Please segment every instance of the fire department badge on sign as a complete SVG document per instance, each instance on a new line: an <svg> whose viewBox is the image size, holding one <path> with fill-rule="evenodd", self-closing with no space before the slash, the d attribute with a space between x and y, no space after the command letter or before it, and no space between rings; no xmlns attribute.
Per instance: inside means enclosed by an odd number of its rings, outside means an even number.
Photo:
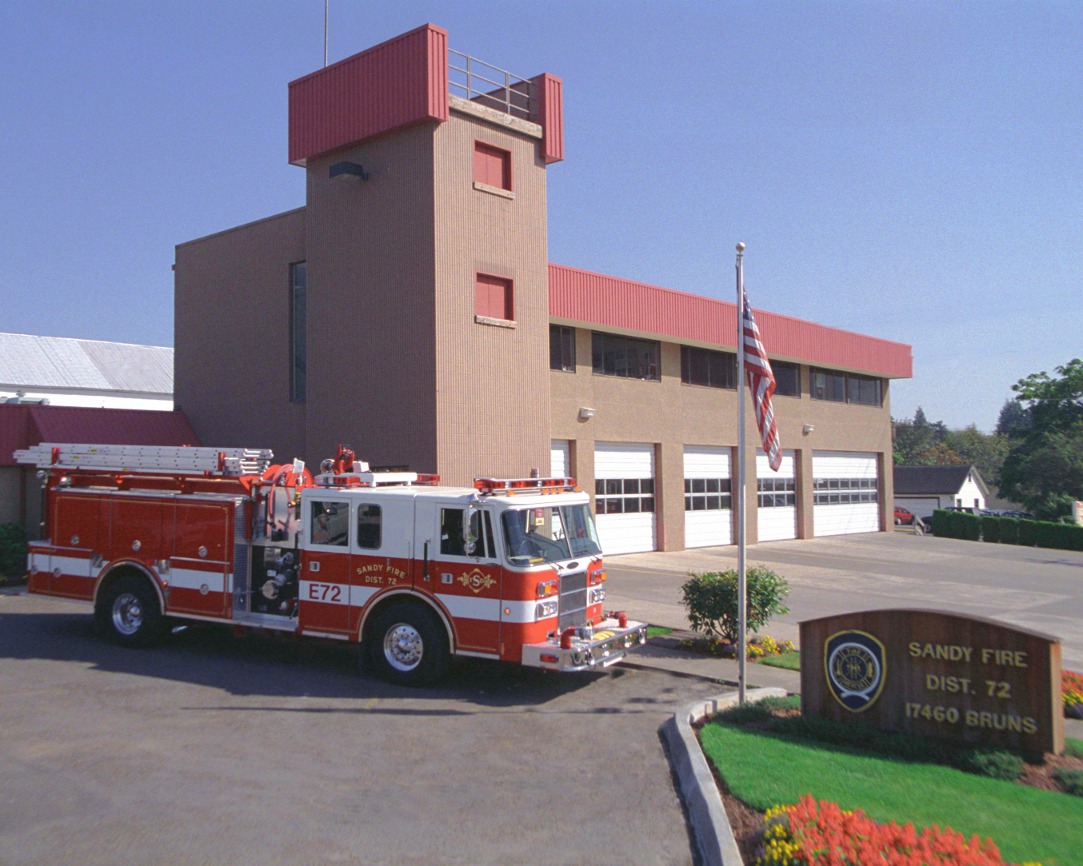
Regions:
<svg viewBox="0 0 1083 866"><path fill-rule="evenodd" d="M463 574L459 576L458 581L476 594L483 590L487 590L496 583L496 579L490 575L483 572L476 568L471 571Z"/></svg>
<svg viewBox="0 0 1083 866"><path fill-rule="evenodd" d="M835 633L824 643L824 661L826 678L833 696L844 707L854 713L862 712L874 704L880 695L885 681L886 667L884 646L877 638L865 632L856 630Z"/></svg>

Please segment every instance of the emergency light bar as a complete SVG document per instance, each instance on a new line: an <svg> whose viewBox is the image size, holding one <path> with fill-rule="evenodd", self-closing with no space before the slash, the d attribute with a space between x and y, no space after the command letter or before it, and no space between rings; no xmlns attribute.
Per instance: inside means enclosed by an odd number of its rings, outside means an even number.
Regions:
<svg viewBox="0 0 1083 866"><path fill-rule="evenodd" d="M474 487L483 495L501 495L534 494L538 493L547 494L576 490L576 479L569 477L557 478L531 478L509 479L475 478Z"/></svg>

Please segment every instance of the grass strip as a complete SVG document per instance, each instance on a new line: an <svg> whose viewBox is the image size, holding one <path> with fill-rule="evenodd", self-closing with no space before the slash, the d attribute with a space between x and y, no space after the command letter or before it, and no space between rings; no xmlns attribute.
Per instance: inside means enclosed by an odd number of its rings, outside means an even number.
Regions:
<svg viewBox="0 0 1083 866"><path fill-rule="evenodd" d="M758 660L757 664L775 667L795 671L800 671L800 653L785 653L778 655L772 655L766 656Z"/></svg>
<svg viewBox="0 0 1083 866"><path fill-rule="evenodd" d="M913 822L917 827L948 826L964 834L993 838L1005 859L1013 862L1040 861L1045 866L1064 866L1083 862L1083 803L1079 798L972 775L942 765L912 762L865 753L846 747L712 723L701 729L702 747L735 796L761 812L774 805L795 802L803 794L838 803L844 809L862 808L875 821Z"/></svg>

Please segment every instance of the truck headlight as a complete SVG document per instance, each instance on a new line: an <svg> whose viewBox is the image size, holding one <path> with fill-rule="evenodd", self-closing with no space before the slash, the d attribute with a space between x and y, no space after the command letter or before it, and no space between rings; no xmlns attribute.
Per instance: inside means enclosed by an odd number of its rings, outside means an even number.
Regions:
<svg viewBox="0 0 1083 866"><path fill-rule="evenodd" d="M591 594L591 604L598 604L604 601L606 594L604 587L595 587L590 590Z"/></svg>
<svg viewBox="0 0 1083 866"><path fill-rule="evenodd" d="M550 618L557 615L558 605L556 600L540 602L536 605L535 614L535 620Z"/></svg>

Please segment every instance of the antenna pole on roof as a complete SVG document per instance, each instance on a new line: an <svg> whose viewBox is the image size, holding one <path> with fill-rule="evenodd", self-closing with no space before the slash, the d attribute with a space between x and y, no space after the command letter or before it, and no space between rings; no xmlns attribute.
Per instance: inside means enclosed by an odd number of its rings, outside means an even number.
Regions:
<svg viewBox="0 0 1083 866"><path fill-rule="evenodd" d="M328 28L329 6L329 0L325 0L324 31L324 67L328 66Z"/></svg>

